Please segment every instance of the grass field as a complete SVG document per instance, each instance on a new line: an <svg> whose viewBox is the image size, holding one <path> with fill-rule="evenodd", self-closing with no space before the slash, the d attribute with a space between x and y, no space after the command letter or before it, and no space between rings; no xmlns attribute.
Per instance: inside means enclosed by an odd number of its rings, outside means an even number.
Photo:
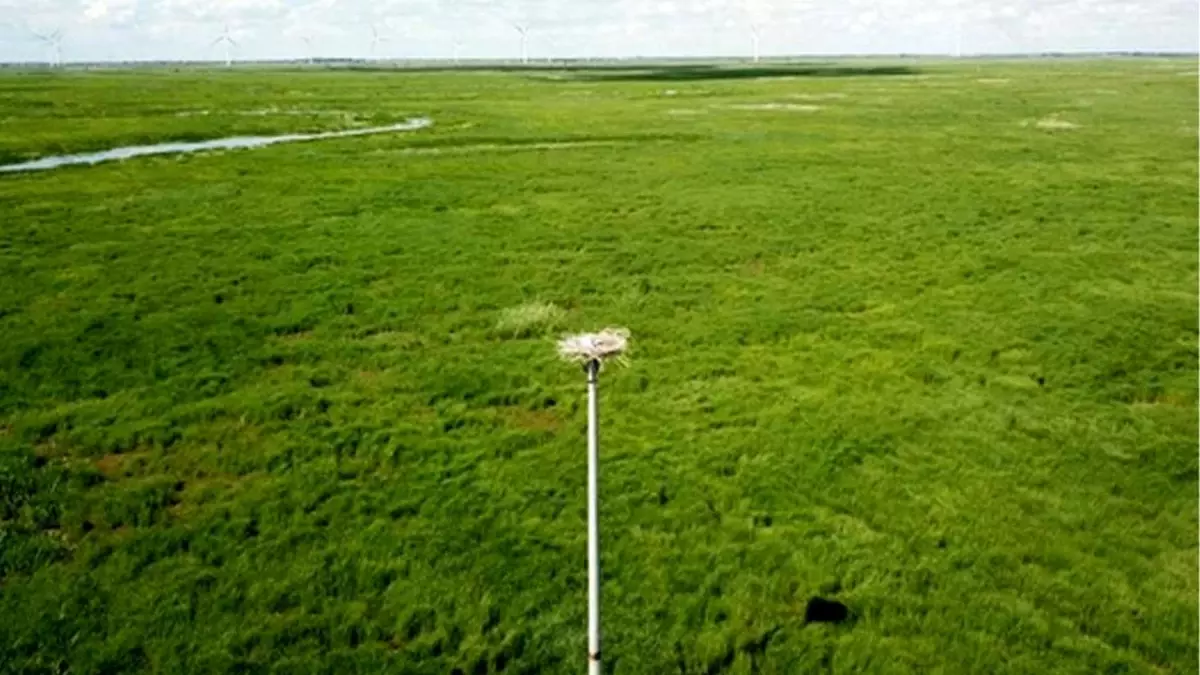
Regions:
<svg viewBox="0 0 1200 675"><path fill-rule="evenodd" d="M703 69L481 72L260 71L0 74L0 163L154 141L351 128L428 115L436 126L422 131L0 176L0 672L581 673L585 655L585 417L582 373L554 359L553 339L565 331L624 325L634 334L631 364L603 375L604 654L611 673L1189 673L1197 664L1197 81L1195 59L1150 59ZM850 621L804 625L804 606L815 595L846 603Z"/></svg>

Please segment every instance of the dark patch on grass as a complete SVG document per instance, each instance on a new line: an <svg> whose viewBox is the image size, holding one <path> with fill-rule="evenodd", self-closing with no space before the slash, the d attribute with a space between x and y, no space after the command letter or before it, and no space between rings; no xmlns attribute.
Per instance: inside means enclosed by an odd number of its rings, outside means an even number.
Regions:
<svg viewBox="0 0 1200 675"><path fill-rule="evenodd" d="M808 602L805 609L805 623L841 623L849 617L849 609L840 602L813 596Z"/></svg>
<svg viewBox="0 0 1200 675"><path fill-rule="evenodd" d="M801 64L797 65L762 66L739 66L685 65L640 69L591 69L566 71L568 78L583 81L628 82L689 82L698 81L810 77L829 78L890 76L919 74L919 70L906 66L859 66L828 64Z"/></svg>
<svg viewBox="0 0 1200 675"><path fill-rule="evenodd" d="M535 64L463 66L450 67L432 66L379 67L364 64L351 67L357 72L374 72L398 75L425 73L505 73L535 75L541 81L550 81L669 82L716 80L763 79L786 77L847 77L913 75L923 72L916 67L901 65L858 65L835 62L819 63L790 63L762 65L693 63L629 65L617 64L598 64L582 66L566 63L548 66Z"/></svg>

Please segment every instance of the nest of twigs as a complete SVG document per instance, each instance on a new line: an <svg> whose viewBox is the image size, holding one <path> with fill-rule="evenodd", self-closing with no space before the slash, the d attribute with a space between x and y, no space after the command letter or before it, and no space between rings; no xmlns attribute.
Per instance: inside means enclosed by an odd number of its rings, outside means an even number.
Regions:
<svg viewBox="0 0 1200 675"><path fill-rule="evenodd" d="M606 328L596 333L581 334L564 337L558 344L559 355L565 360L585 364L592 362L603 363L609 360L614 360L621 364L628 349L630 332L623 328Z"/></svg>

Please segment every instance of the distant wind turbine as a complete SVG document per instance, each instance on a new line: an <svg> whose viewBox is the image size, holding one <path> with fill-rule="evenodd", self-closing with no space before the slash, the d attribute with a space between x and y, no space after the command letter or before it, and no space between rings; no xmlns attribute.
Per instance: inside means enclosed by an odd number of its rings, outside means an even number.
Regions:
<svg viewBox="0 0 1200 675"><path fill-rule="evenodd" d="M950 9L953 13L953 46L952 56L957 59L963 58L963 45L964 29L969 18L967 14L968 9L961 0L950 5Z"/></svg>
<svg viewBox="0 0 1200 675"><path fill-rule="evenodd" d="M759 63L761 58L760 46L761 34L761 25L764 18L761 3L757 0L743 0L741 9L745 23L749 30L750 36L751 56L753 63Z"/></svg>
<svg viewBox="0 0 1200 675"><path fill-rule="evenodd" d="M529 28L518 23L514 22L510 25L520 34L520 44L521 64L528 64L528 38Z"/></svg>
<svg viewBox="0 0 1200 675"><path fill-rule="evenodd" d="M451 39L452 57L452 63L457 66L460 62L463 43L463 30L461 26L465 18L463 12L462 3L458 0L438 0L439 13L454 26L449 34Z"/></svg>
<svg viewBox="0 0 1200 675"><path fill-rule="evenodd" d="M36 38L46 44L49 49L50 55L48 65L52 67L62 67L62 44L63 36L61 30L56 29L53 32L45 34L34 32L33 33Z"/></svg>
<svg viewBox="0 0 1200 675"><path fill-rule="evenodd" d="M215 46L224 42L225 48L225 64L227 68L231 68L233 62L232 49L238 45L231 37L228 24L225 24L224 29L222 34L212 42L210 46Z"/></svg>
<svg viewBox="0 0 1200 675"><path fill-rule="evenodd" d="M388 38L380 35L375 25L372 23L370 27L372 35L372 39L370 45L370 54L371 60L375 60L377 57L377 49L380 44L388 41Z"/></svg>

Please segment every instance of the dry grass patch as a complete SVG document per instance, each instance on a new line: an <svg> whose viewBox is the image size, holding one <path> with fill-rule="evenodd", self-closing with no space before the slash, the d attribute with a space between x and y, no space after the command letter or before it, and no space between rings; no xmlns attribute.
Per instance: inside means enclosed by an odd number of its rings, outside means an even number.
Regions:
<svg viewBox="0 0 1200 675"><path fill-rule="evenodd" d="M803 112L815 112L821 110L822 106L807 104L800 104L781 102L768 102L770 103L750 104L731 104L723 107L731 110L752 111L780 111Z"/></svg>
<svg viewBox="0 0 1200 675"><path fill-rule="evenodd" d="M566 311L550 302L532 302L503 310L500 315L495 325L495 332L507 337L526 337L536 334L543 334L561 326L566 315Z"/></svg>
<svg viewBox="0 0 1200 675"><path fill-rule="evenodd" d="M1022 126L1033 126L1036 128L1049 131L1065 131L1074 130L1080 128L1079 124L1065 120L1059 118L1057 114L1053 114L1036 120L1027 120L1022 122Z"/></svg>

